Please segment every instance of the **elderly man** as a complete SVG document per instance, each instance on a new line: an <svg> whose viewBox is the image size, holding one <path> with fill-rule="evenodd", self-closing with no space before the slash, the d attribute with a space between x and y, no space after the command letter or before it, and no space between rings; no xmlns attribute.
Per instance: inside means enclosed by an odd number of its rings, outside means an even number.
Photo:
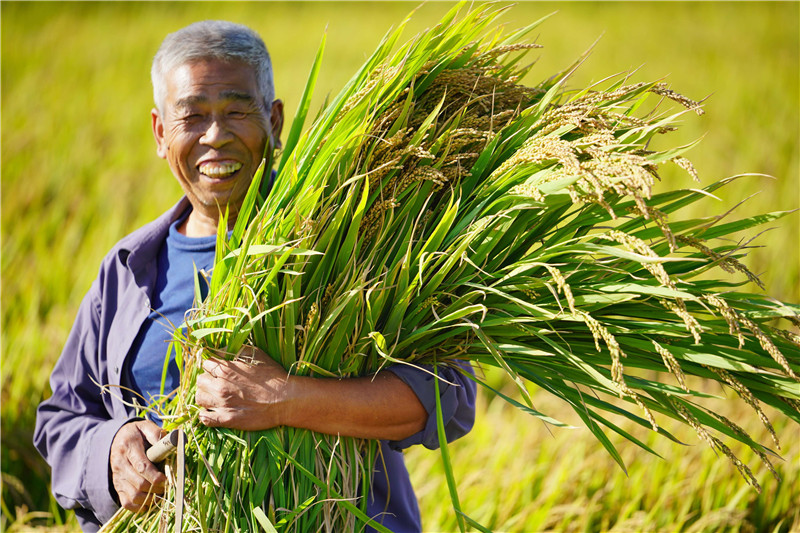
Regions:
<svg viewBox="0 0 800 533"><path fill-rule="evenodd" d="M212 270L219 213L228 210L232 223L265 152L279 146L283 117L282 101L275 100L270 59L262 39L250 29L226 21L197 22L167 37L153 60L152 77L156 107L150 114L159 157L166 159L186 196L159 218L121 240L103 260L98 277L84 299L61 356L51 376L52 397L39 405L34 442L52 468L52 491L61 505L74 509L84 531L96 531L120 506L135 512L148 506L154 493L163 492L166 478L146 457L145 450L162 436L158 418L136 418L135 399L146 405L161 395L177 387L179 374L174 358L163 371L173 324L180 324L193 303L196 269ZM207 362L197 384L196 402L204 408L199 417L204 424L254 431L284 425L322 432L381 440L384 460L367 497L369 514L393 531L420 531L419 511L400 450L413 444L438 445L434 412L436 401L429 373L410 367L392 367L373 377L338 380L289 376L263 353L254 354L266 364L247 366L238 362ZM447 371L440 391L449 440L470 430L474 416L475 384L456 371Z"/></svg>

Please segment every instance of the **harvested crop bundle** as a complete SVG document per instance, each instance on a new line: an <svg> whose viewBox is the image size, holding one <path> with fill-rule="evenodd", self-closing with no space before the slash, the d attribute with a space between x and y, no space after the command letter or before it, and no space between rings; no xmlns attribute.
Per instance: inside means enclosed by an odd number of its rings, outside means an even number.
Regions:
<svg viewBox="0 0 800 533"><path fill-rule="evenodd" d="M753 440L734 423L703 407L704 392L691 389L687 375L728 384L769 428L762 403L800 422L800 342L795 334L772 326L778 316L797 320L800 307L736 290L754 276L741 264L742 249L721 238L782 216L780 212L726 223L719 217L679 220L672 214L734 180L724 180L702 189L653 192L661 165L675 164L694 172L682 154L690 147L654 150L650 140L673 129L676 118L687 110L701 113L700 105L657 83L630 83L624 78L576 92L565 91L566 71L530 88L520 85L524 56L534 45L520 43L536 23L507 37L492 26L501 10L477 8L461 15L456 8L436 26L393 51L401 32L393 32L307 131L301 133L320 59L316 63L280 162L274 190L264 199L257 175L230 237L222 220L210 293L178 337L175 348L183 372L181 389L158 407L167 428L182 427L187 435L184 525L205 530L355 531L368 522L364 498L378 454L377 442L319 434L287 427L257 433L210 429L198 423L193 391L204 357L236 357L244 345L254 345L278 360L290 374L330 377L367 376L390 364L426 365L435 374L440 367L469 363L502 368L519 386L519 398L505 399L550 424L561 424L533 408L526 385L537 385L569 403L609 453L622 465L622 460L605 431L615 432L650 450L616 425L609 415L618 415L673 439L658 423L661 416L689 424L701 438L730 459L750 483L757 484L746 465L733 456L722 437L745 442L770 466L771 449ZM105 530L169 528L174 520L174 491L143 515L119 514ZM655 103L667 99L687 108L671 115L661 115Z"/></svg>

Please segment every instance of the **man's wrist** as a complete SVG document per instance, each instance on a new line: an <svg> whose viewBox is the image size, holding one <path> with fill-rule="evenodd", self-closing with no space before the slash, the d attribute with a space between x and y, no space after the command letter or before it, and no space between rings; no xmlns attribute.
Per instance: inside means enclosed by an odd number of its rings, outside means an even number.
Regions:
<svg viewBox="0 0 800 533"><path fill-rule="evenodd" d="M309 377L293 375L287 375L281 386L280 401L276 407L274 415L275 415L276 426L302 427L300 418L303 411L303 403L307 397L310 381L315 379Z"/></svg>

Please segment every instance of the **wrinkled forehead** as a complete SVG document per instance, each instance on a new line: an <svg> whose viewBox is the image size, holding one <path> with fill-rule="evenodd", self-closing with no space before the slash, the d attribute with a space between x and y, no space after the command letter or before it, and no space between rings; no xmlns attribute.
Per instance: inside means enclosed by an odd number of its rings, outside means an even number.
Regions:
<svg viewBox="0 0 800 533"><path fill-rule="evenodd" d="M190 61L177 66L166 73L167 103L176 106L194 105L216 101L253 102L251 103L263 102L264 97L260 92L255 69L250 65L241 61L226 61L212 58Z"/></svg>

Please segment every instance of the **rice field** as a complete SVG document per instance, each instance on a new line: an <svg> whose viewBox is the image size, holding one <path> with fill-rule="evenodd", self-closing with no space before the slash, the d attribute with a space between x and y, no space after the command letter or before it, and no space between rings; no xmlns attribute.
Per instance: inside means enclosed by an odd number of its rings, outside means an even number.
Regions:
<svg viewBox="0 0 800 533"><path fill-rule="evenodd" d="M147 115L152 103L148 62L166 33L201 18L224 18L248 24L264 35L275 62L277 94L285 100L288 115L295 108L319 40L327 27L328 45L317 91L317 106L342 86L386 31L415 6L410 3L97 3L1 3L2 22L2 254L2 430L3 524L10 532L62 521L47 495L47 470L30 444L35 405L47 391L47 379L80 300L94 276L101 256L122 236L161 213L177 199L180 191L165 164L156 158ZM632 81L664 78L673 88L696 100L708 97L704 118L688 115L680 136L688 143L702 136L702 143L690 153L704 184L746 171L775 177L752 176L719 200L709 200L705 214L720 213L754 194L740 209L742 215L800 207L800 92L799 88L800 12L798 3L541 3L518 4L505 18L514 27L557 11L541 28L537 41L545 46L530 76L534 82L568 66L600 37L591 54L571 83L580 88L617 72L636 69ZM748 487L727 460L718 458L692 434L679 435L686 448L648 440L664 458L651 457L632 445L620 447L628 465L627 477L586 430L553 430L483 395L475 430L452 448L463 507L471 517L497 531L675 531L787 531L800 529L800 452L796 426L775 422L784 445L780 484L749 462L765 491L760 495ZM799 218L796 212L758 239L746 264L762 276L771 295L793 301L800 299ZM456 527L437 453L411 449L407 458L421 505L426 531L453 531ZM420 8L407 33L434 22L451 4L431 3ZM534 390L537 408L571 421L568 408ZM749 413L726 413L750 431L758 432L759 422ZM665 175L666 187L691 186L680 173Z"/></svg>

